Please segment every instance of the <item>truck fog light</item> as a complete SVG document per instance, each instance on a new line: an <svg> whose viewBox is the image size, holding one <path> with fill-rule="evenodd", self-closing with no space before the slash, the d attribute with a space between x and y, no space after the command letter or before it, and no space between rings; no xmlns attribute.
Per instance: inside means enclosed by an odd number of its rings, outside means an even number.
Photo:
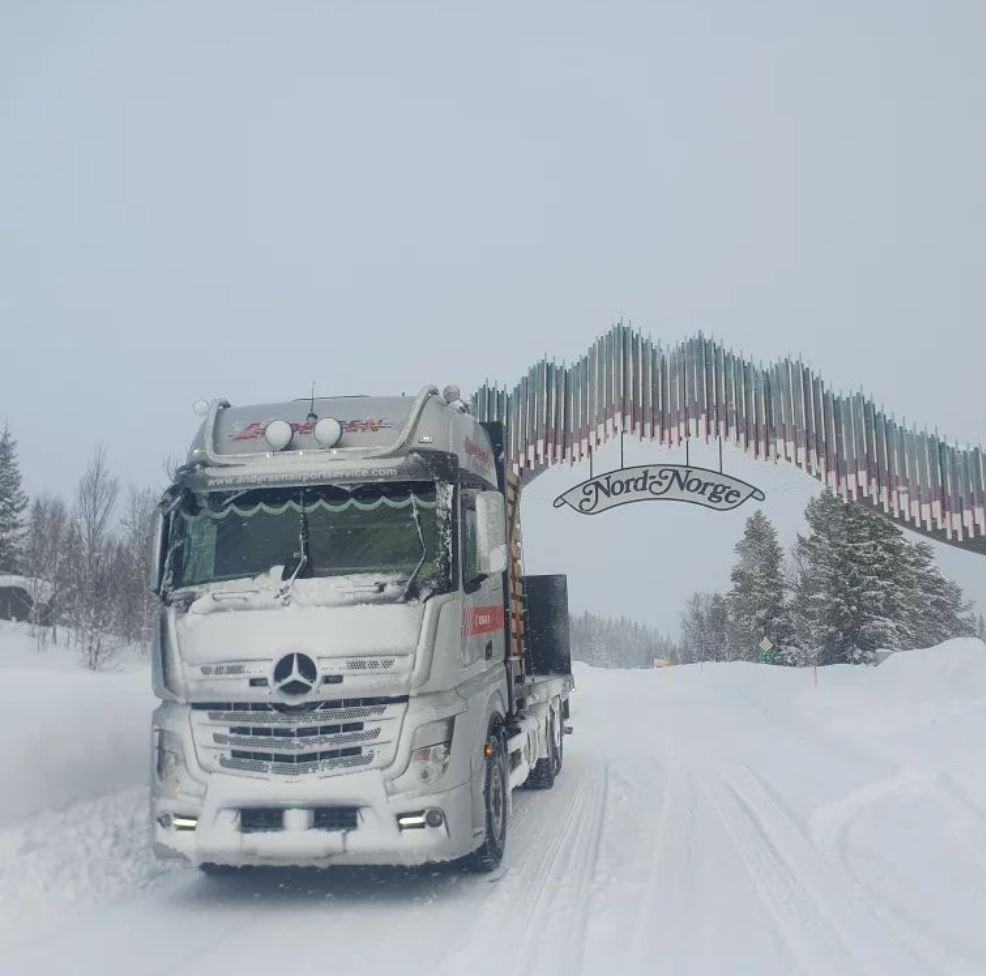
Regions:
<svg viewBox="0 0 986 976"><path fill-rule="evenodd" d="M164 813L158 816L157 821L160 826L166 829L174 829L180 831L190 831L197 829L198 817L183 815L173 815L169 813Z"/></svg>
<svg viewBox="0 0 986 976"><path fill-rule="evenodd" d="M442 811L437 809L429 809L425 815L425 822L430 827L440 827L444 821L444 816Z"/></svg>

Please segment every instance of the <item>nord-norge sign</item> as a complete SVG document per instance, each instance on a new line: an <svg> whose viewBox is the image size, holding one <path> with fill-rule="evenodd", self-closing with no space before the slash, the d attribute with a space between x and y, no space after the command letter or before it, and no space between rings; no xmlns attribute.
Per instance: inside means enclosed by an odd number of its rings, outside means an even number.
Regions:
<svg viewBox="0 0 986 976"><path fill-rule="evenodd" d="M620 505L644 501L674 501L687 502L722 511L732 510L751 498L762 502L766 497L761 490L738 479L720 472L692 466L655 464L617 470L598 475L570 489L554 500L554 508L566 504L580 514L595 514Z"/></svg>

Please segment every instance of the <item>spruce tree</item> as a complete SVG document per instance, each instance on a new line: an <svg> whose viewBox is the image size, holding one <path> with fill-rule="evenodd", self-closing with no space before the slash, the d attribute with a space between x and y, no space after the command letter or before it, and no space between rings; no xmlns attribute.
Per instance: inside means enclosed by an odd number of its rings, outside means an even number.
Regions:
<svg viewBox="0 0 986 976"><path fill-rule="evenodd" d="M953 637L972 636L976 633L976 623L958 585L944 577L935 562L933 548L926 541L908 545L907 578L909 591L905 613L910 639L906 647L930 647Z"/></svg>
<svg viewBox="0 0 986 976"><path fill-rule="evenodd" d="M705 628L705 646L707 651L706 660L733 660L736 655L736 650L730 639L728 602L722 594L715 592L710 595L706 611Z"/></svg>
<svg viewBox="0 0 986 976"><path fill-rule="evenodd" d="M0 441L0 572L17 572L20 567L20 558L24 527L24 514L29 501L23 490L17 455L17 443L10 431L9 427L5 422Z"/></svg>
<svg viewBox="0 0 986 976"><path fill-rule="evenodd" d="M887 549L894 546L893 525L858 505L847 505L827 490L809 502L804 512L811 534L797 538L796 556L801 569L795 600L801 638L820 664L871 662L878 648L897 648L899 635L893 616L901 597L895 590L893 559Z"/></svg>
<svg viewBox="0 0 986 976"><path fill-rule="evenodd" d="M873 660L877 649L895 649L909 646L912 638L908 626L908 608L912 599L912 590L905 573L911 547L901 528L884 516L858 504L847 507L849 544L855 551L855 568L861 588L858 605L865 618L860 621L857 643L861 661Z"/></svg>
<svg viewBox="0 0 986 976"><path fill-rule="evenodd" d="M818 663L857 663L875 660L875 651L932 646L952 637L973 634L976 626L959 587L940 573L929 544L909 542L900 528L885 517L859 504L846 504L828 491L808 503L805 514L811 533L798 538L795 553L796 576L795 599L797 642L814 653Z"/></svg>
<svg viewBox="0 0 986 976"><path fill-rule="evenodd" d="M793 634L787 602L783 566L784 554L773 525L759 508L747 519L743 535L734 549L739 558L731 573L732 586L726 598L729 611L732 656L755 661L760 656L759 644L765 636L777 647L777 651L782 657L792 642Z"/></svg>

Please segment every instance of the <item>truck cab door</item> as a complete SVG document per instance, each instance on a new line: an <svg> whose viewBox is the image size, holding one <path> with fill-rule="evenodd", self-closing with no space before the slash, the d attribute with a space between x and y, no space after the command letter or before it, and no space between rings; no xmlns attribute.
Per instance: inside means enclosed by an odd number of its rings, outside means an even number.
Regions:
<svg viewBox="0 0 986 976"><path fill-rule="evenodd" d="M482 660L489 664L502 664L506 650L504 625L503 572L486 572L480 563L479 538L480 529L477 522L477 496L481 493L476 489L461 490L461 558L463 597L463 667L470 668Z"/></svg>

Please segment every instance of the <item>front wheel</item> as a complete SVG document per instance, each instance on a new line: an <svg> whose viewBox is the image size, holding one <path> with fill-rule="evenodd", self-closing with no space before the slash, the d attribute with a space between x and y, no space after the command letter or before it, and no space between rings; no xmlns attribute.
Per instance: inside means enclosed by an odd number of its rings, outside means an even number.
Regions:
<svg viewBox="0 0 986 976"><path fill-rule="evenodd" d="M466 866L475 872L486 873L495 870L501 863L505 849L509 800L508 794L509 788L505 750L501 736L491 736L489 741L493 748L493 755L485 760L484 798L485 812L485 837L483 845L466 859Z"/></svg>

